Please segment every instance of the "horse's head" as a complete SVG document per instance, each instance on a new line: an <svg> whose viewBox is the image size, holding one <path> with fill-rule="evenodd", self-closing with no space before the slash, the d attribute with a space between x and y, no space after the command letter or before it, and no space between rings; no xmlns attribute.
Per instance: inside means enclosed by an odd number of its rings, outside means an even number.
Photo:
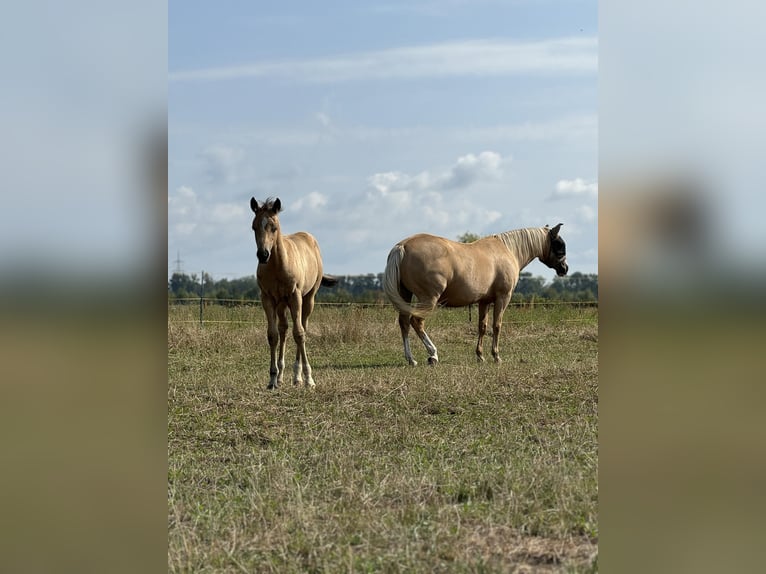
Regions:
<svg viewBox="0 0 766 574"><path fill-rule="evenodd" d="M257 249L257 256L260 264L266 264L268 261L278 237L280 233L280 226L277 214L281 211L281 202L279 198L275 199L268 198L263 204L259 204L253 196L250 201L251 208L255 215L252 224L252 228L254 232Z"/></svg>
<svg viewBox="0 0 766 574"><path fill-rule="evenodd" d="M563 223L559 223L554 227L548 230L549 248L546 256L539 259L549 267L555 270L558 276L564 276L568 271L568 266L566 262L566 246L564 241L560 236L558 232Z"/></svg>

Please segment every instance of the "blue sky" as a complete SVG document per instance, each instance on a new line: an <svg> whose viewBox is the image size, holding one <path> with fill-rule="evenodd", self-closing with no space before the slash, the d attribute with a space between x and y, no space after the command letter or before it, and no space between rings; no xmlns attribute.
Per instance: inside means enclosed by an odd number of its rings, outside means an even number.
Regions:
<svg viewBox="0 0 766 574"><path fill-rule="evenodd" d="M387 253L396 242L416 232L429 232L454 239L467 230L482 235L516 228L564 222L571 271L597 273L598 122L597 111L598 57L596 2L499 1L305 2L171 2L168 20L168 274L173 272L179 252L186 273L208 272L216 279L253 275L256 264L249 198L281 197L283 231L309 230L320 241L326 272L336 274L377 273L383 271ZM527 270L550 279L554 274L536 261Z"/></svg>

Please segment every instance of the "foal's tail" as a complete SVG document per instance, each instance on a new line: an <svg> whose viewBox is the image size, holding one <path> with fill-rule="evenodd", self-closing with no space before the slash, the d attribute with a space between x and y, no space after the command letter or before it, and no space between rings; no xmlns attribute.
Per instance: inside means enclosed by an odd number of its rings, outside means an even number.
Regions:
<svg viewBox="0 0 766 574"><path fill-rule="evenodd" d="M338 282L339 280L337 277L329 275L323 275L321 279L321 286L327 287L331 287L335 286Z"/></svg>
<svg viewBox="0 0 766 574"><path fill-rule="evenodd" d="M389 254L383 280L383 287L386 294L393 305L399 312L420 317L424 317L433 309L417 305L413 305L402 297L399 290L400 284L400 266L405 254L404 247L400 244L396 244Z"/></svg>

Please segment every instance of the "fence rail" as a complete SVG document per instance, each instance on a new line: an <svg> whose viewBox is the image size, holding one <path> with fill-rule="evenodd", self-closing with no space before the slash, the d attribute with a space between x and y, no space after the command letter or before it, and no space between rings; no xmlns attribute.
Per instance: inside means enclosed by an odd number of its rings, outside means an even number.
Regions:
<svg viewBox="0 0 766 574"><path fill-rule="evenodd" d="M201 300L204 305L217 304L224 306L238 306L245 307L250 306L261 307L261 299L223 299L212 297L191 297L187 298L168 298L169 306L184 304L199 304ZM598 300L573 301L567 300L555 300L543 298L538 298L527 301L511 301L508 306L525 307L565 305L576 307L598 307ZM384 308L392 306L387 302L345 302L315 301L315 306L334 307Z"/></svg>
<svg viewBox="0 0 766 574"><path fill-rule="evenodd" d="M235 317L236 313L248 309L261 309L261 301L256 299L245 300L241 299L221 299L209 297L197 297L195 298L174 298L168 300L168 320L177 323L222 324L248 324L265 322L265 316L260 312L254 317ZM581 301L570 301L539 299L533 299L529 301L513 301L508 306L519 309L550 308L562 307L577 308L597 308L599 302L595 300ZM383 310L389 308L393 311L391 304L386 302L338 302L316 301L315 306L319 308L343 310L370 309ZM466 317L459 320L473 321L473 305L466 308L461 308ZM450 309L449 317L463 317L461 309ZM513 323L512 319L506 315L506 322ZM192 318L195 314L198 307L198 317ZM223 319L220 315L228 315Z"/></svg>

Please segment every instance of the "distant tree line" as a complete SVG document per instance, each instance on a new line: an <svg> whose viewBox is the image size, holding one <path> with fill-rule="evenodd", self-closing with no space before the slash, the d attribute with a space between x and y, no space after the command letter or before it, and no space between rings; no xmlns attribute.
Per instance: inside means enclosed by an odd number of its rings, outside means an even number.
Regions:
<svg viewBox="0 0 766 574"><path fill-rule="evenodd" d="M225 304L236 304L260 299L260 292L255 275L236 279L215 279L207 273L203 273L201 277L196 274L188 275L180 273L174 273L168 282L168 296L170 300L190 299L202 297L218 300ZM567 301L598 301L598 275L575 272L564 277L556 277L547 285L543 277L534 277L528 272L522 272L511 301L520 302L528 302L532 300ZM338 302L379 303L388 302L382 287L383 273L371 274L340 276L337 285L331 288L321 287L315 300L325 302Z"/></svg>

